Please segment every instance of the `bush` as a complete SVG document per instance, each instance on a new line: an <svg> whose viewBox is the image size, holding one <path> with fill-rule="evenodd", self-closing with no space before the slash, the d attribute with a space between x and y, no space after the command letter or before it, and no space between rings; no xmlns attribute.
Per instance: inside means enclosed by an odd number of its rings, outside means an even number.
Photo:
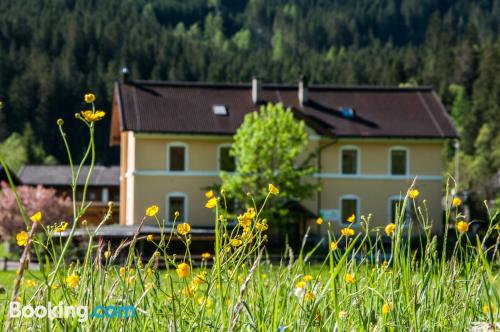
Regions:
<svg viewBox="0 0 500 332"><path fill-rule="evenodd" d="M42 220L44 224L51 224L58 223L70 217L72 204L70 198L58 196L55 189L49 188L45 188L41 186L34 187L26 186L18 186L17 193L24 207L26 213L29 217L39 211L43 211L43 216ZM19 232L27 227L24 222L18 206L16 202L16 198L14 193L7 183L3 182L0 185L0 235L4 238L9 239Z"/></svg>

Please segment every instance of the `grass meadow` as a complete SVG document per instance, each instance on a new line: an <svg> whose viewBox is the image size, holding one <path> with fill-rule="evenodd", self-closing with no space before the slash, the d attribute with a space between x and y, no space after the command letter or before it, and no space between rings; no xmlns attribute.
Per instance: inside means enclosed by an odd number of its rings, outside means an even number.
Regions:
<svg viewBox="0 0 500 332"><path fill-rule="evenodd" d="M6 291L0 298L4 303L0 318L2 325L10 331L305 331L467 331L475 329L494 330L499 320L499 241L498 211L491 211L488 230L484 238L475 238L468 235L469 222L460 215L460 201L454 200L447 201L446 222L456 211L456 242L447 241L448 231L441 240L431 234L431 225L425 214L425 206L419 206L414 199L418 193L413 187L409 189L395 221L384 227L373 227L369 216L361 216L361 231L348 226L339 235L329 231L322 245L329 249L320 251L320 244L312 249L295 251L284 246L281 260L269 260L265 248L272 223L268 223L259 216L280 192L270 183L268 197L261 207L251 204L239 218L236 228L228 227L223 194L208 192L206 201L198 203L214 211L215 243L201 258L192 258L190 250L190 225L180 219L168 233L165 222L158 217L158 207L153 205L144 212L144 220L154 220L162 231L159 241L137 234L124 245L111 250L95 239L96 228L89 228L89 243L84 257L77 261L66 259L75 229L81 226L89 202L76 203L76 182L82 165L89 164L93 167L95 158L94 133L97 122L105 115L94 109L92 94L85 98L93 110L76 115L89 130L89 143L87 153L81 161L75 162L68 147L68 160L73 168L73 222L49 226L43 224L43 212L28 217L20 205L27 229L17 235L16 241L24 250L18 271L0 273L0 282L7 286ZM74 305L88 308L89 315L83 318L68 311L52 317L34 314L30 317L9 317L9 307L14 302L22 306ZM405 210L412 199L417 219L412 222L422 230L419 240L411 245L405 225ZM137 249L137 241L150 241L157 249L152 257L143 257ZM174 237L182 239L185 247L184 255L172 255L168 246ZM134 306L135 316L118 317L115 310L124 306ZM42 263L39 271L26 269L29 253ZM68 146L63 121L57 121L63 143ZM54 234L67 230L70 236L62 242ZM117 257L125 252L127 258L123 264L118 264ZM390 241L390 249L383 251L381 241ZM104 215L101 225L110 217ZM321 261L312 261L313 256Z"/></svg>

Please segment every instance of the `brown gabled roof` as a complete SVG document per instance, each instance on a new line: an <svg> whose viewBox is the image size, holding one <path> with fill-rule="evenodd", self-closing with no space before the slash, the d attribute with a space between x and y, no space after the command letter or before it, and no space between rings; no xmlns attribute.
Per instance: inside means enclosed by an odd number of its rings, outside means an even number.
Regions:
<svg viewBox="0 0 500 332"><path fill-rule="evenodd" d="M25 165L20 169L18 176L22 184L29 185L58 186L70 186L72 177L71 169L69 165ZM89 186L119 186L120 168L119 166L112 166L108 167L102 166L95 166L92 172L89 182ZM89 166L83 166L77 183L79 185L84 185L89 170Z"/></svg>
<svg viewBox="0 0 500 332"><path fill-rule="evenodd" d="M320 134L341 137L357 137L444 138L457 137L456 132L447 113L435 92L429 87L414 87L410 88L361 86L309 86L308 101L302 108L298 102L298 86L280 85L262 85L262 103L273 102L282 102L286 107L291 107L298 118L302 119ZM247 113L257 110L259 106L252 103L251 96L251 84L221 84L143 81L130 81L126 83L117 83L115 90L116 104L113 112L114 132L112 136L117 137L116 130L138 132L192 134L212 134L231 135L235 133ZM217 116L212 111L212 105L225 105L228 110L228 116ZM351 118L344 117L340 111L342 107L354 108L355 116Z"/></svg>

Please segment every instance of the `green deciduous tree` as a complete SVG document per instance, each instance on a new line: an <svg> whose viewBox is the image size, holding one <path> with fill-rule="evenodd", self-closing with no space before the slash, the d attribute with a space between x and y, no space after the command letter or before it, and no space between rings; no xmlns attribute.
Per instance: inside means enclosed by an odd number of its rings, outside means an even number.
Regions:
<svg viewBox="0 0 500 332"><path fill-rule="evenodd" d="M281 190L278 198L282 203L289 200L302 201L310 197L317 187L311 177L316 169L312 164L314 155L306 152L308 144L308 136L304 122L296 120L291 109L285 110L282 104L270 104L261 107L260 111L247 114L243 123L235 135L231 151L236 160L236 171L232 173L222 173L223 189L240 202L248 202L247 192L252 193L257 206L263 202L268 192L268 184L272 183ZM276 213L282 217L286 215L286 209L280 208L280 204L273 204L269 214L276 216Z"/></svg>
<svg viewBox="0 0 500 332"><path fill-rule="evenodd" d="M56 164L57 160L52 156L47 154L40 142L36 141L31 125L27 124L22 134L16 133L11 134L7 139L0 143L0 154L4 157L7 164L13 171L17 172L23 165L28 163L37 164Z"/></svg>
<svg viewBox="0 0 500 332"><path fill-rule="evenodd" d="M4 158L7 165L15 172L16 172L27 162L28 158L28 153L24 143L24 139L21 135L17 133L13 133L4 141L0 145L0 153Z"/></svg>

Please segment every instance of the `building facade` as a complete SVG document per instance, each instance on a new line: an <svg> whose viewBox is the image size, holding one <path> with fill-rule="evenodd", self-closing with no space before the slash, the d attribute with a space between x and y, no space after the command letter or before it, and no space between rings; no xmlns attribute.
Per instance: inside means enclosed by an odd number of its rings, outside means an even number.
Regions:
<svg viewBox="0 0 500 332"><path fill-rule="evenodd" d="M195 227L213 227L214 213L204 207L204 194L207 188L220 182L220 171L234 171L234 162L229 154L232 138L247 113L254 111L267 102L281 102L293 112L297 119L305 121L309 132L309 151L317 154L318 171L313 180L319 182L321 189L301 205L332 224L336 231L345 226L348 215L356 214L355 228L360 226L360 216L371 214L371 226L384 226L393 219L396 207L416 177L416 186L421 193L419 199L425 199L430 218L434 223L434 233L442 231L441 202L443 184L442 149L447 139L456 138L456 133L444 108L433 90L429 88L307 86L301 81L298 86L265 85L255 80L249 85L231 85L136 81L116 83L110 142L121 146L120 223L130 225L139 223L147 206L157 203L165 220L171 221L174 211L180 211L182 220L187 220Z"/></svg>
<svg viewBox="0 0 500 332"><path fill-rule="evenodd" d="M92 202L86 212L84 219L91 225L98 225L109 209L108 203L113 201L112 215L108 223L117 223L119 220L119 206L120 202L119 191L119 184L120 168L116 166L107 167L98 165L94 167L87 187L86 198L86 202ZM20 183L24 185L35 186L42 186L55 189L60 196L72 197L72 173L69 165L26 165L21 168L18 175ZM83 194L83 189L89 170L89 166L83 166L77 183L76 198L77 203L81 202Z"/></svg>

